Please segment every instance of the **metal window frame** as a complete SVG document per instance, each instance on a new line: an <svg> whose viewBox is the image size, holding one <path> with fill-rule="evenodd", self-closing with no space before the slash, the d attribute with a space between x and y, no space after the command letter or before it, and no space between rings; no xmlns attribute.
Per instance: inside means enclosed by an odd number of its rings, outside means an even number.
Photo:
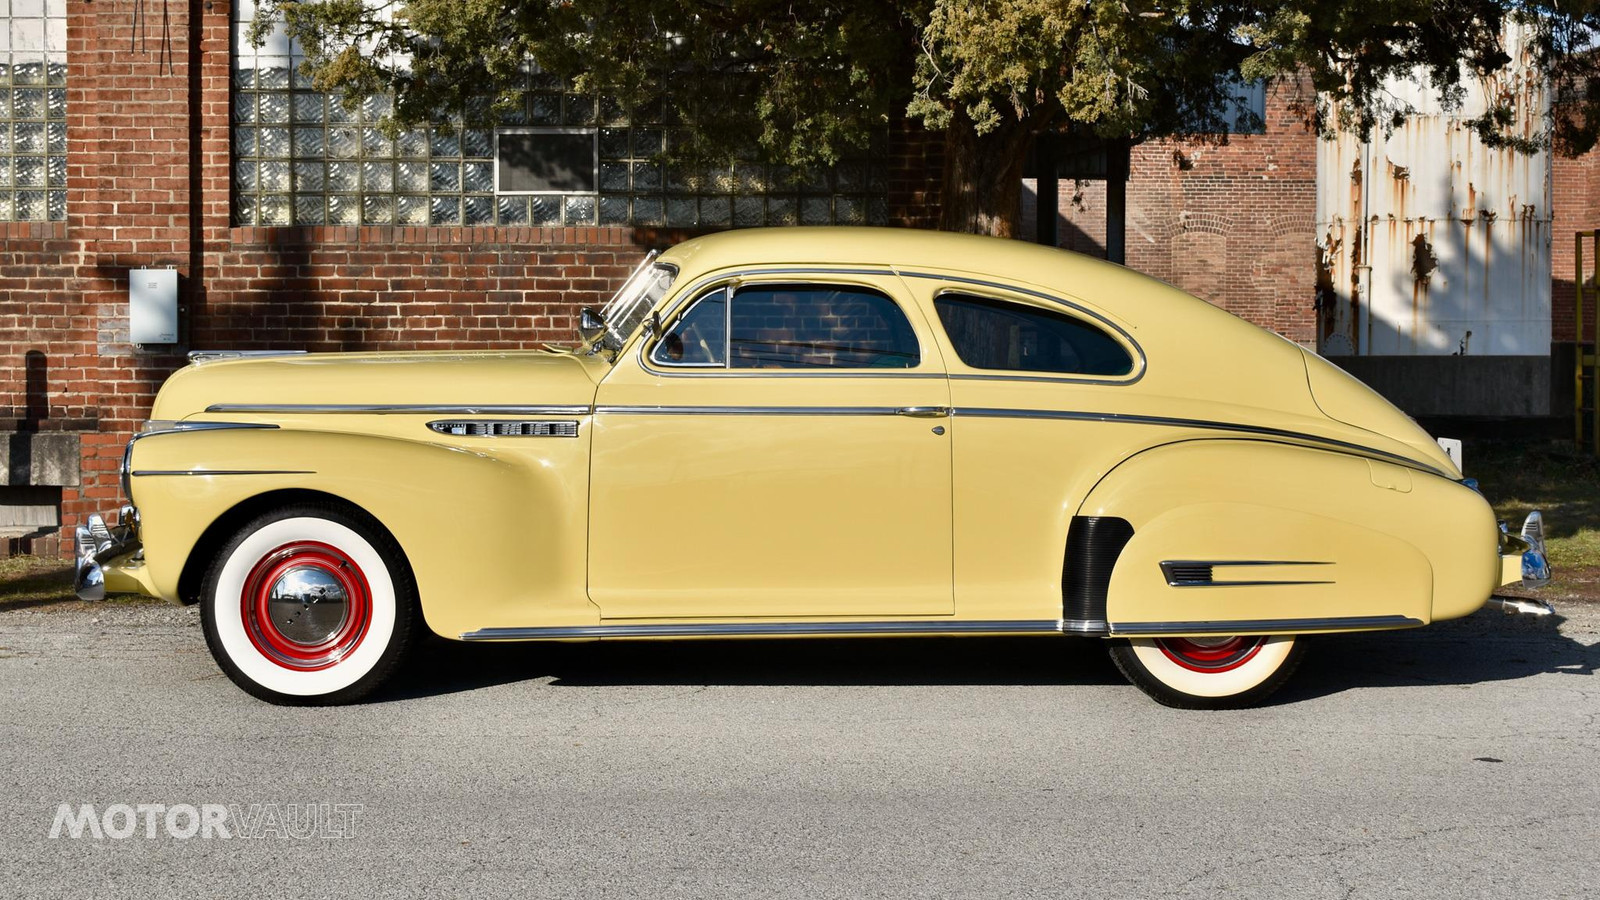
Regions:
<svg viewBox="0 0 1600 900"><path fill-rule="evenodd" d="M598 126L513 126L494 128L493 161L493 197L539 196L593 196L597 201L600 194L600 151ZM587 134L591 140L591 166L593 189L589 191L573 190L531 191L512 191L502 190L500 184L501 152L500 141L503 134Z"/></svg>

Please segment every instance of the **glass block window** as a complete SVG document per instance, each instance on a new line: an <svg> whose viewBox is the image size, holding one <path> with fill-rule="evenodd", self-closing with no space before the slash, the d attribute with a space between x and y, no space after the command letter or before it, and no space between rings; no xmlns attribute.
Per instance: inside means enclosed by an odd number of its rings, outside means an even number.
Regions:
<svg viewBox="0 0 1600 900"><path fill-rule="evenodd" d="M663 155L686 137L683 127L658 114L626 115L617 104L565 91L559 79L530 73L525 103L494 129L421 130L387 140L376 127L390 105L387 97L371 97L353 111L312 89L296 71L303 57L280 31L256 49L244 35L255 12L247 1L235 5L232 119L234 221L235 225L615 225L721 227L791 224L885 224L888 218L882 140L866 154L798 183L785 168L749 162L698 170L662 163ZM567 166L553 181L529 174L542 167ZM590 146L591 166L580 172L570 166ZM554 185L586 190L539 190Z"/></svg>
<svg viewBox="0 0 1600 900"><path fill-rule="evenodd" d="M62 221L66 216L66 0L0 0L0 221Z"/></svg>

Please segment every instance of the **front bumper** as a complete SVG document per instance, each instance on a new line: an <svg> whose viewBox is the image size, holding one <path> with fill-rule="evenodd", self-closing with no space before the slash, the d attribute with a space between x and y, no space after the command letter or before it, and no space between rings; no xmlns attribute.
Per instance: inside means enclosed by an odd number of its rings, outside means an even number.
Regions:
<svg viewBox="0 0 1600 900"><path fill-rule="evenodd" d="M108 525L99 514L91 515L86 524L78 526L75 531L76 570L73 591L82 600L103 600L108 591L108 574L111 580L110 591L114 593L151 593L142 578L142 545L139 538L137 509L128 505L119 512L116 525Z"/></svg>

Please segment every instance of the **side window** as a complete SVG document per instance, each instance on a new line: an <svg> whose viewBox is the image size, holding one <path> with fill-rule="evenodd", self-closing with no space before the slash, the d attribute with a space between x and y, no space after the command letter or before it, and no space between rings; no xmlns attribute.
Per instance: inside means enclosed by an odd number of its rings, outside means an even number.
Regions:
<svg viewBox="0 0 1600 900"><path fill-rule="evenodd" d="M678 319L657 344L651 355L653 361L666 365L712 367L722 367L726 364L727 328L726 291L720 289L701 298L682 316Z"/></svg>
<svg viewBox="0 0 1600 900"><path fill-rule="evenodd" d="M914 332L903 311L888 297L864 288L809 285L781 285L753 284L734 290L730 318L729 360L731 368L912 368L920 361L920 352Z"/></svg>
<svg viewBox="0 0 1600 900"><path fill-rule="evenodd" d="M1133 370L1134 360L1122 345L1097 327L1071 316L1026 305L961 294L944 294L935 299L936 310L953 347L963 363L973 368L1000 370L1112 376L1127 375Z"/></svg>

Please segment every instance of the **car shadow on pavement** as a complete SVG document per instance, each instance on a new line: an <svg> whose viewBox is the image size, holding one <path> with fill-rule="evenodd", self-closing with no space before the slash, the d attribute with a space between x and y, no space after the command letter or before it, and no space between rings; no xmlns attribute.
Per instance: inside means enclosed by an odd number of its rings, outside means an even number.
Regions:
<svg viewBox="0 0 1600 900"><path fill-rule="evenodd" d="M557 687L620 686L703 686L1105 685L1125 683L1095 638L1029 637L794 639L467 644L430 638L392 686L371 698L375 702L421 698L539 679ZM1523 618L1485 611L1465 619L1409 631L1315 636L1301 670L1267 703L1275 705L1311 700L1353 689L1471 684L1514 680L1542 674L1592 675L1600 665L1600 644L1589 646L1560 633L1561 617Z"/></svg>
<svg viewBox="0 0 1600 900"><path fill-rule="evenodd" d="M378 702L466 691L505 683L545 678L557 687L638 685L827 686L1111 684L1123 682L1100 643L1091 639L1052 637L963 637L953 638L752 639L748 640L465 644L432 639L391 688L373 697Z"/></svg>
<svg viewBox="0 0 1600 900"><path fill-rule="evenodd" d="M1269 701L1270 705L1293 703L1360 688L1468 685L1517 680L1544 674L1592 676L1600 666L1600 644L1587 645L1561 632L1563 616L1530 617L1512 616L1486 609L1472 616L1409 631L1355 633L1317 636L1297 674Z"/></svg>

